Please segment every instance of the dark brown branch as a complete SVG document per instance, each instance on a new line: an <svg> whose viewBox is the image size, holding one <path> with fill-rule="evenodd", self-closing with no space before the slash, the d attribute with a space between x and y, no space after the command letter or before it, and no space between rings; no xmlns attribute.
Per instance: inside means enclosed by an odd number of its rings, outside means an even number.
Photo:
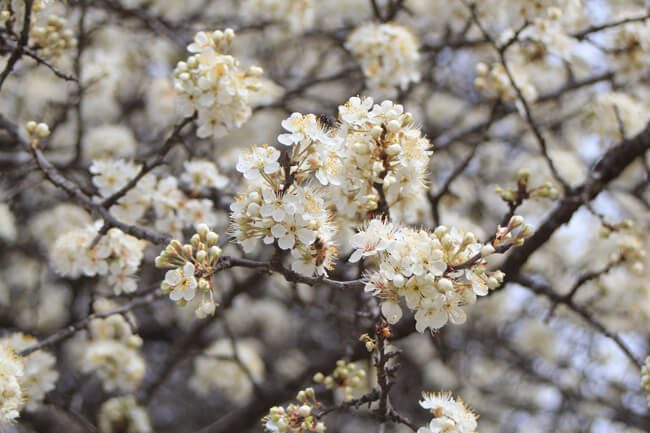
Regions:
<svg viewBox="0 0 650 433"><path fill-rule="evenodd" d="M631 163L650 149L650 123L640 133L629 139L623 140L620 144L609 149L592 169L589 177L585 183L571 191L567 196L562 199L548 217L530 238L519 248L511 254L501 267L505 274L505 281L515 278L531 255L546 243L559 227L568 222L576 211L585 203L590 201L603 191L611 181L618 177Z"/></svg>
<svg viewBox="0 0 650 433"><path fill-rule="evenodd" d="M15 65L24 53L24 50L28 43L30 29L31 27L31 21L33 0L25 0L24 5L24 12L22 28L18 42L15 48L8 59L5 68L0 75L0 90L6 79L10 74L12 72Z"/></svg>
<svg viewBox="0 0 650 433"><path fill-rule="evenodd" d="M221 256L221 262L220 269L226 269L232 267L241 267L262 269L278 273L284 276L287 281L312 285L322 285L342 290L348 289L350 290L361 289L366 285L362 280L338 281L325 278L308 277L286 268L280 263L274 263L273 261L263 262L227 256Z"/></svg>

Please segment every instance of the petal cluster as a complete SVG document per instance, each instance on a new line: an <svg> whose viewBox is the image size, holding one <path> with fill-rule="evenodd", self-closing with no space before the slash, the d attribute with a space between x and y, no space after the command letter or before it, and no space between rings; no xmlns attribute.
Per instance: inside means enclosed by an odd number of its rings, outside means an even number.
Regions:
<svg viewBox="0 0 650 433"><path fill-rule="evenodd" d="M251 116L250 95L260 88L261 68L255 66L244 69L235 57L227 53L236 34L230 29L223 31L218 30L211 33L199 32L195 35L193 43L188 46L188 51L193 54L185 60L178 63L174 71L174 83L179 98L178 111L185 117L197 112L199 127L196 134L202 138L213 136L224 136L229 130L240 127Z"/></svg>

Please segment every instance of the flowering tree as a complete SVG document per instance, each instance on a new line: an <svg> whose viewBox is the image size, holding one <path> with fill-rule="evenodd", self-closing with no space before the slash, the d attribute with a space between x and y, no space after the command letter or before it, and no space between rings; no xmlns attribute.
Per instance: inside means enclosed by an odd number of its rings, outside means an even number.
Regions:
<svg viewBox="0 0 650 433"><path fill-rule="evenodd" d="M1 0L0 41L4 63L0 71L0 431L135 433L162 432L414 432L421 433L650 431L650 331L650 279L646 249L650 239L650 10L639 0L189 0Z"/></svg>

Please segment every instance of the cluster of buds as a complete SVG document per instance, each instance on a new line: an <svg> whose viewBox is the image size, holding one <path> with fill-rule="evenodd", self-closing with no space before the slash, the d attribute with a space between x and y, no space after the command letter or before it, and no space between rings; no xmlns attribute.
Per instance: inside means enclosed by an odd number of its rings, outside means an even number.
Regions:
<svg viewBox="0 0 650 433"><path fill-rule="evenodd" d="M219 260L222 250L217 244L219 236L204 224L198 224L197 231L192 237L189 244L182 245L178 240L172 240L156 259L154 264L159 268L172 268L166 274L161 286L162 292L169 295L171 300L182 306L195 297L197 287L201 294L201 302L196 311L197 317L204 318L213 314L217 305L214 299L214 289L211 277L218 270Z"/></svg>
<svg viewBox="0 0 650 433"><path fill-rule="evenodd" d="M314 382L325 385L327 389L336 389L343 391L343 400L347 401L353 399L353 391L363 386L366 375L366 371L353 362L348 363L343 360L338 360L335 369L331 374L326 376L322 373L316 373L313 378Z"/></svg>
<svg viewBox="0 0 650 433"><path fill-rule="evenodd" d="M34 121L28 121L25 126L27 132L32 139L37 140L41 138L44 138L50 135L50 130L47 124L42 122L38 123Z"/></svg>
<svg viewBox="0 0 650 433"><path fill-rule="evenodd" d="M299 404L292 403L286 408L279 406L272 407L267 414L262 420L265 430L274 433L282 433L286 432L297 433L323 433L326 429L324 423L318 421L318 416L313 413L314 408L318 408L320 404L316 399L315 393L314 389L310 387L298 392L296 399Z"/></svg>
<svg viewBox="0 0 650 433"><path fill-rule="evenodd" d="M31 40L31 44L38 50L40 55L46 58L57 58L65 51L76 47L77 42L74 36L74 33L64 18L55 15L48 16L44 25L36 25L32 28L30 34Z"/></svg>
<svg viewBox="0 0 650 433"><path fill-rule="evenodd" d="M491 245L495 250L500 249L505 249L511 247L518 247L522 245L527 238L531 237L534 233L534 228L529 224L525 224L524 218L519 215L513 215L505 227L498 226L495 239L489 246L489 244L483 247L481 254L485 257L489 251Z"/></svg>
<svg viewBox="0 0 650 433"><path fill-rule="evenodd" d="M495 63L489 66L482 62L477 64L476 69L476 77L474 81L474 86L479 90L486 93L490 97L498 99L504 102L513 102L517 100L517 93L511 82L507 72L501 63ZM525 74L511 67L511 72L516 83L526 101L533 102L537 99L538 95L536 88L530 83Z"/></svg>
<svg viewBox="0 0 650 433"><path fill-rule="evenodd" d="M648 400L648 404L650 407L650 355L646 359L641 371L641 384L642 388L647 395Z"/></svg>
<svg viewBox="0 0 650 433"><path fill-rule="evenodd" d="M558 192L556 188L549 182L547 182L542 185L529 189L530 171L526 169L522 169L517 172L517 183L516 188L510 187L504 189L499 186L496 187L496 193L505 201L509 203L520 203L527 199L548 199L553 200L557 198Z"/></svg>

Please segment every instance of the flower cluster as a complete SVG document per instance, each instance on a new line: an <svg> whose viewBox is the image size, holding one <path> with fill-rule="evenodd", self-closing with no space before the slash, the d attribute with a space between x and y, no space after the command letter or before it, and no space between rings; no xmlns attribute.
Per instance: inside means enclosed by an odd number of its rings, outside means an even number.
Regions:
<svg viewBox="0 0 650 433"><path fill-rule="evenodd" d="M93 176L92 181L99 193L101 199L105 199L118 192L141 171L141 165L133 162L121 159L102 159L93 161L89 169ZM129 224L137 222L144 214L150 205L156 182L155 175L147 174L138 180L135 186L131 189L110 208L110 212L119 220Z"/></svg>
<svg viewBox="0 0 650 433"><path fill-rule="evenodd" d="M342 172L345 176L340 184L331 191L332 200L340 214L355 222L364 221L376 214L390 210L390 216L393 220L414 223L420 220L426 201L426 178L432 146L428 140L414 124L412 115L404 110L403 106L389 101L384 101L380 104L374 104L371 98L352 97L347 103L339 107L338 115L340 123L339 133L342 137L340 157L343 162ZM386 209L380 208L383 201Z"/></svg>
<svg viewBox="0 0 650 433"><path fill-rule="evenodd" d="M367 273L366 291L370 292L381 299L381 312L391 325L398 322L402 318L401 297L405 300L407 307L415 312L416 328L421 333L427 328L434 330L442 327L449 321L456 324L464 323L467 315L461 306L475 303L478 296L485 296L489 290L498 287L504 279L500 271L488 272L483 258L494 253L523 243L523 239L532 235L532 228L523 225L523 218L515 216L507 227L499 228L493 242L482 245L473 233L440 226L432 233L427 231L395 226L379 219L372 220L367 227L352 237L351 244L355 250L349 260L356 263L362 256L378 262L378 270Z"/></svg>
<svg viewBox="0 0 650 433"><path fill-rule="evenodd" d="M192 389L204 396L215 390L221 391L230 400L237 403L243 403L249 400L255 390L253 381L257 382L263 380L265 373L264 363L258 352L256 342L252 340L245 339L239 340L221 339L216 341L203 353L194 360L194 373L189 382Z"/></svg>
<svg viewBox="0 0 650 433"><path fill-rule="evenodd" d="M269 414L262 419L265 430L272 433L283 433L287 432L294 433L323 433L326 429L324 423L318 421L317 417L313 413L314 408L320 407L320 403L316 399L315 393L312 387L298 392L296 399L300 404L292 403L285 408L280 406L273 407L269 410Z"/></svg>
<svg viewBox="0 0 650 433"><path fill-rule="evenodd" d="M405 90L411 82L417 82L421 79L418 67L420 56L418 51L419 47L419 42L414 34L409 29L394 23L366 23L355 29L349 36L345 43L345 47L355 56L360 63L368 85L371 90L376 90L390 93L396 87Z"/></svg>
<svg viewBox="0 0 650 433"><path fill-rule="evenodd" d="M103 403L99 411L98 418L98 425L100 433L118 433L122 432L135 433L149 433L153 431L148 415L145 409L137 404L136 399L131 395L112 398Z"/></svg>
<svg viewBox="0 0 650 433"><path fill-rule="evenodd" d="M19 376L18 380L22 393L27 399L25 407L28 410L34 410L42 403L46 393L54 389L58 378L58 373L56 370L56 360L53 355L45 351L39 350L28 355L22 358L24 368L23 375ZM37 343L37 339L31 336L20 333L14 333L7 337L0 340L0 346L10 347L17 353Z"/></svg>
<svg viewBox="0 0 650 433"><path fill-rule="evenodd" d="M25 402L25 397L19 382L24 374L24 366L22 358L18 356L12 348L8 345L0 344L0 397L0 428L1 428L13 422L19 417L19 413Z"/></svg>
<svg viewBox="0 0 650 433"><path fill-rule="evenodd" d="M126 126L121 124L103 124L89 129L84 136L82 144L84 160L90 161L105 158L117 159L134 157L138 143L131 129Z"/></svg>
<svg viewBox="0 0 650 433"><path fill-rule="evenodd" d="M205 223L212 226L217 225L218 219L211 200L203 198L189 198L179 187L179 183L177 178L173 176L169 176L159 180L152 198L156 217L155 224L155 228L163 233L167 233L174 237L180 237L184 228L195 226L196 224Z"/></svg>
<svg viewBox="0 0 650 433"><path fill-rule="evenodd" d="M213 188L216 189L221 189L225 187L229 181L227 177L220 174L216 164L210 161L195 159L184 163L184 168L185 170L180 179L194 192L202 192Z"/></svg>
<svg viewBox="0 0 650 433"><path fill-rule="evenodd" d="M105 276L108 284L116 294L134 292L137 288L137 282L134 278L143 257L143 252L146 242L124 233L116 228L112 228L103 236L99 237L99 230L102 221L98 222L80 229L74 229L66 232L57 238L50 252L51 262L55 270L60 274L67 277L76 278L82 276Z"/></svg>
<svg viewBox="0 0 650 433"><path fill-rule="evenodd" d="M80 360L81 370L85 373L95 373L100 379L104 389L108 392L118 391L131 392L138 388L144 376L145 370L145 362L139 350L142 345L142 339L137 335L133 334L132 328L128 321L121 314L114 314L104 318L93 319L89 326L89 338L86 342L83 352L83 356ZM105 300L97 300L94 305L97 312L102 312L114 307L112 303Z"/></svg>
<svg viewBox="0 0 650 433"><path fill-rule="evenodd" d="M527 62L532 62L539 59L543 59L547 53L555 55L567 61L571 61L577 41L566 33L562 21L562 9L555 7L549 7L546 12L546 16L539 17L535 17L532 24L522 31L519 36L523 43L517 46L520 50ZM513 31L511 30L502 35L502 39L510 39L513 35Z"/></svg>
<svg viewBox="0 0 650 433"><path fill-rule="evenodd" d="M175 85L179 98L179 112L185 116L191 116L194 112L198 112L198 126L197 135L202 138L213 136L224 136L231 128L238 128L251 116L250 93L258 90L260 86L259 78L263 72L261 68L254 66L244 70L237 59L226 53L236 35L230 28L224 31L217 30L211 33L199 32L195 35L193 43L188 46L188 51L193 54L184 61L179 62L174 71Z"/></svg>
<svg viewBox="0 0 650 433"><path fill-rule="evenodd" d="M650 25L646 22L628 23L617 28L613 37L613 46L610 50L614 58L615 63L619 70L618 72L625 78L637 78L642 77L650 65L650 61L647 56L650 49L649 37L650 35Z"/></svg>
<svg viewBox="0 0 650 433"><path fill-rule="evenodd" d="M423 398L420 402L421 407L428 410L432 413L433 418L426 427L422 427L417 430L417 433L477 433L477 415L472 412L459 397L456 401L450 392L444 393L423 393Z"/></svg>
<svg viewBox="0 0 650 433"><path fill-rule="evenodd" d="M298 34L312 27L315 19L315 0L245 0L241 6L241 10L242 16L256 23L263 22L282 23L286 25L292 34Z"/></svg>
<svg viewBox="0 0 650 433"><path fill-rule="evenodd" d="M404 111L402 106L388 101L374 105L372 99L353 97L344 105L339 107L340 126L335 129L326 128L315 115L295 113L281 123L286 132L278 136L279 143L291 148L282 152L268 145L256 146L241 155L236 167L249 182L246 189L231 206L232 234L248 253L253 250L259 238L267 244L277 243L279 249L290 250L293 258L292 269L306 275L326 275L337 255L333 240L336 230L330 209L335 209L338 218L349 223L366 220L378 214L388 214L397 221L416 222L425 202L425 180L432 145L413 124L412 116ZM320 188L313 186L317 182Z"/></svg>
<svg viewBox="0 0 650 433"><path fill-rule="evenodd" d="M335 370L330 374L326 376L320 372L315 375L313 379L315 383L321 383L325 385L327 389L334 389L343 391L343 400L347 401L353 398L353 391L358 388L362 387L363 383L366 378L366 371L353 362L346 362L342 360L337 361Z"/></svg>
<svg viewBox="0 0 650 433"><path fill-rule="evenodd" d="M325 275L332 265L337 252L332 240L336 230L321 191L305 181L305 159L293 160L296 156L306 153L311 146L294 146L291 159L283 169L280 164L280 152L271 146L256 146L241 155L237 164L237 168L249 182L246 193L240 195L231 205L232 234L242 245L245 251L250 252L255 246L256 240L261 238L266 245L276 243L281 250L291 250L292 260L292 267L295 271L308 275L316 274Z"/></svg>
<svg viewBox="0 0 650 433"><path fill-rule="evenodd" d="M166 273L161 287L163 292L180 305L184 305L195 297L197 289L201 292L201 302L195 313L200 318L204 318L214 313L216 306L212 276L218 269L221 248L217 244L219 238L218 234L210 230L206 224L198 224L197 231L192 237L189 244L182 245L178 240L172 240L156 259L155 263L158 268L172 268Z"/></svg>
<svg viewBox="0 0 650 433"><path fill-rule="evenodd" d="M30 32L30 46L34 47L43 58L59 58L64 52L75 48L78 44L73 31L65 18L55 15L48 15L45 19L45 23L33 25Z"/></svg>

